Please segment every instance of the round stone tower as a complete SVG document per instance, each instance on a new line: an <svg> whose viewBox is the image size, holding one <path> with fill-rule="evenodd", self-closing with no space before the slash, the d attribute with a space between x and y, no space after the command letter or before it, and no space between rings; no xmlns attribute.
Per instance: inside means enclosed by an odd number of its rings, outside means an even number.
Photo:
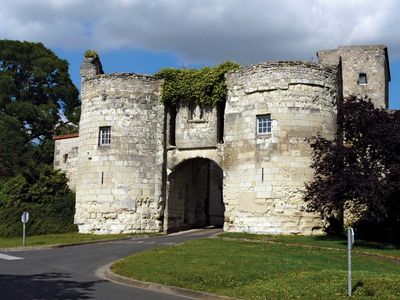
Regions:
<svg viewBox="0 0 400 300"><path fill-rule="evenodd" d="M82 105L79 136L79 147L76 194L76 209L75 222L79 227L79 231L83 233L125 233L145 231L158 231L162 229L162 206L161 201L162 179L164 108L160 100L161 81L150 76L123 73L103 74L99 59L85 58L81 68L82 84Z"/></svg>
<svg viewBox="0 0 400 300"><path fill-rule="evenodd" d="M258 233L285 234L313 234L321 233L323 225L319 215L308 213L304 210L305 204L301 198L305 183L313 179L313 171L310 167L312 150L309 145L311 138L318 134L333 139L336 129L337 102L340 97L338 74L338 68L305 62L274 62L257 64L227 73L228 97L225 113L224 160L223 164L224 174L224 200L226 207L224 229L228 231L238 231Z"/></svg>

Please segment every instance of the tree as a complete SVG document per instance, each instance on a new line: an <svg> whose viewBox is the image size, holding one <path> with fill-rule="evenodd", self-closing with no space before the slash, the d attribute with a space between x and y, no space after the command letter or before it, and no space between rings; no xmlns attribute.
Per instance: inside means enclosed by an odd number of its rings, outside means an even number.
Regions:
<svg viewBox="0 0 400 300"><path fill-rule="evenodd" d="M20 170L26 158L27 149L26 148L28 145L28 140L26 135L24 131L22 131L19 122L13 117L9 116L0 111L0 177L9 177L13 175Z"/></svg>
<svg viewBox="0 0 400 300"><path fill-rule="evenodd" d="M79 117L79 104L78 91L72 82L68 73L68 63L64 60L59 59L52 51L46 48L40 43L35 43L5 40L0 40L0 136L2 143L0 147L0 176L10 177L22 171L28 172L29 165L32 173L39 163L52 163L53 152L51 139L58 124L65 123L63 119L67 118L70 123L77 124ZM39 161L40 157L44 159Z"/></svg>
<svg viewBox="0 0 400 300"><path fill-rule="evenodd" d="M358 99L351 97L344 102L338 121L338 132L335 140L328 140L320 136L316 137L315 141L311 144L313 151L313 167L315 171L315 177L313 182L306 185L305 199L308 210L319 212L326 217L336 212L341 212L345 209L358 220L354 225L365 223L384 224L400 224L400 137L400 112L391 112L384 109L376 109L371 102L366 99Z"/></svg>
<svg viewBox="0 0 400 300"><path fill-rule="evenodd" d="M62 114L65 114L69 121L76 124L79 118L79 104L78 91L72 82L68 73L68 65L67 61L60 59L50 50L46 48L40 43L35 43L5 40L0 40L0 111L16 119L31 141L37 140L41 141L52 136L55 125L62 119Z"/></svg>
<svg viewBox="0 0 400 300"><path fill-rule="evenodd" d="M0 199L0 236L14 236L19 234L21 212L28 209L32 215L31 233L64 232L77 229L72 223L75 203L73 194L68 188L65 174L52 170L54 144L51 138L55 132L62 132L76 128L79 117L79 104L78 91L72 83L68 73L68 63L64 60L59 59L52 51L37 43L2 40L0 44Z"/></svg>

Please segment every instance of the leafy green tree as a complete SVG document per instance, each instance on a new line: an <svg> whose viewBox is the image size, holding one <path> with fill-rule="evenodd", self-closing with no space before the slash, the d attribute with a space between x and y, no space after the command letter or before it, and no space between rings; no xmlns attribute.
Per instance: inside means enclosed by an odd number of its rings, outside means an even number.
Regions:
<svg viewBox="0 0 400 300"><path fill-rule="evenodd" d="M37 166L41 163L52 163L53 157L53 144L51 139L56 129L61 123L63 128L76 128L79 118L80 102L78 96L78 91L72 82L68 73L68 63L64 60L60 59L50 50L46 48L40 43L35 43L5 40L0 40L0 138L2 142L0 146L0 177L9 177L21 172L30 177L38 177Z"/></svg>
<svg viewBox="0 0 400 300"><path fill-rule="evenodd" d="M19 172L22 168L27 158L26 154L29 147L28 138L25 133L21 128L20 124L17 119L0 111L0 177L9 177L14 175Z"/></svg>
<svg viewBox="0 0 400 300"><path fill-rule="evenodd" d="M72 82L68 73L68 65L67 61L60 59L50 50L46 48L40 43L35 43L5 40L0 40L0 111L16 119L27 135L30 141L41 141L52 137L55 126L62 118L61 114L64 113L68 120L77 125L79 118L79 104L78 91Z"/></svg>
<svg viewBox="0 0 400 300"><path fill-rule="evenodd" d="M313 182L306 185L305 201L309 210L319 212L325 216L338 212L342 212L345 208L352 214L360 218L355 226L368 223L376 226L389 225L393 230L400 227L400 111L393 112L383 109L374 108L373 104L365 99L358 99L351 97L344 102L338 126L340 129L335 140L328 140L318 136L313 144L313 162L312 166L315 170L315 177Z"/></svg>
<svg viewBox="0 0 400 300"><path fill-rule="evenodd" d="M72 83L68 73L68 63L64 60L59 59L52 51L37 43L2 40L0 44L0 197L0 236L12 236L19 235L21 211L27 210L31 213L32 219L30 233L39 233L64 232L77 229L73 224L74 205L74 194L68 189L66 176L58 171L52 171L54 144L51 136L76 129L79 118L79 104L78 91Z"/></svg>

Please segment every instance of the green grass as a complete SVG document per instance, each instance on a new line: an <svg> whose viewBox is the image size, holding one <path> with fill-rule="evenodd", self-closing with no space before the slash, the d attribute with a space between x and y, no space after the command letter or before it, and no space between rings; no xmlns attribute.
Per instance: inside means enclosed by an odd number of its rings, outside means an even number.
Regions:
<svg viewBox="0 0 400 300"><path fill-rule="evenodd" d="M319 247L325 247L341 249L347 249L347 238L338 236L331 236L327 235L315 236L289 235L264 235L240 233L224 233L218 236L224 238L253 240L263 242L273 242L287 244L298 244ZM366 252L373 254L391 256L400 258L400 246L387 243L381 243L362 240L358 240L356 236L353 251Z"/></svg>
<svg viewBox="0 0 400 300"><path fill-rule="evenodd" d="M150 251L131 256L115 264L111 269L119 274L140 280L205 291L218 294L246 299L338 299L347 297L347 255L345 251L338 251L325 248L305 247L280 243L267 243L238 240L231 240L224 238L198 240L167 248L156 248ZM400 263L389 260L353 253L353 294L355 299L400 299ZM319 245L316 240L313 245Z"/></svg>
<svg viewBox="0 0 400 300"><path fill-rule="evenodd" d="M65 244L71 244L92 241L108 240L113 239L127 238L134 235L130 234L121 234L103 235L89 234L69 233L64 234L52 234L32 236L28 236L26 240L26 246L45 246ZM22 247L22 237L18 238L0 238L0 248Z"/></svg>

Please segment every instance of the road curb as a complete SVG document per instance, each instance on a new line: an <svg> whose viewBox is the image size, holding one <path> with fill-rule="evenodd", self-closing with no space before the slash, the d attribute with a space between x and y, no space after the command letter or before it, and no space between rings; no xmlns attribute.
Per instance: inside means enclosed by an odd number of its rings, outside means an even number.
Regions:
<svg viewBox="0 0 400 300"><path fill-rule="evenodd" d="M189 297L194 299L215 300L237 300L237 298L233 298L225 296L222 296L205 292L183 288L165 285L141 281L126 277L115 273L111 270L111 266L118 261L115 261L104 266L100 268L96 271L96 275L105 279L107 279L113 282L138 288L145 289L157 292L179 296Z"/></svg>

